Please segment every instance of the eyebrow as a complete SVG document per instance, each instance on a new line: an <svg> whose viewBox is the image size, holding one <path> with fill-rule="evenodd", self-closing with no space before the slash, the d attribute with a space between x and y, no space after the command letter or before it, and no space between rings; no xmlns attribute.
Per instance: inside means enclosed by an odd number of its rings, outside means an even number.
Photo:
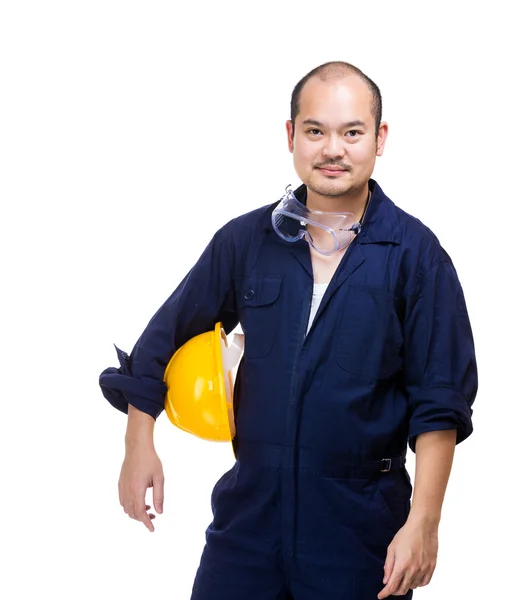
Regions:
<svg viewBox="0 0 513 600"><path fill-rule="evenodd" d="M366 125L363 121L359 120L354 120L349 122L342 124L341 128L356 127L356 126L365 127ZM308 124L319 127L324 128L325 126L320 122L314 119L308 118L303 121L304 125Z"/></svg>

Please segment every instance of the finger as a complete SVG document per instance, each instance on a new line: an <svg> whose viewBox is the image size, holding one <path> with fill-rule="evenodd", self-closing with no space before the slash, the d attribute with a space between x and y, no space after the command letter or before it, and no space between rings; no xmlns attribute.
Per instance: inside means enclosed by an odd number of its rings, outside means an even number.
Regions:
<svg viewBox="0 0 513 600"><path fill-rule="evenodd" d="M135 518L135 508L133 503L131 503L125 502L123 506L124 512L131 518Z"/></svg>
<svg viewBox="0 0 513 600"><path fill-rule="evenodd" d="M155 476L153 482L153 504L157 513L161 514L163 512L164 492L164 476Z"/></svg>
<svg viewBox="0 0 513 600"><path fill-rule="evenodd" d="M402 582L403 576L403 572L396 570L391 575L389 581L383 590L377 596L379 600L389 597L391 595L395 595L400 586Z"/></svg>
<svg viewBox="0 0 513 600"><path fill-rule="evenodd" d="M125 501L125 496L124 491L121 486L121 484L119 481L118 486L118 498L121 505L123 506Z"/></svg>
<svg viewBox="0 0 513 600"><path fill-rule="evenodd" d="M411 586L410 579L406 580L404 577L403 579L398 586L398 587L394 595L398 596L402 596L408 593L408 592L411 588Z"/></svg>
<svg viewBox="0 0 513 600"><path fill-rule="evenodd" d="M154 532L155 530L152 521L148 515L146 513L146 516L141 519L141 520L150 532Z"/></svg>
<svg viewBox="0 0 513 600"><path fill-rule="evenodd" d="M144 503L144 491L142 494L142 498L139 498L139 502L136 503L135 510L135 518L140 521L152 532L154 531L154 527L149 516L146 509L150 507Z"/></svg>
<svg viewBox="0 0 513 600"><path fill-rule="evenodd" d="M416 589L416 588L421 586L421 582L423 578L424 574L422 573L418 573L412 580L410 584L410 588L412 589Z"/></svg>
<svg viewBox="0 0 513 600"><path fill-rule="evenodd" d="M133 503L132 505L126 506L125 511L131 519L133 519L139 521L141 520L141 516L140 513Z"/></svg>
<svg viewBox="0 0 513 600"><path fill-rule="evenodd" d="M148 513L147 513L145 509L144 511L136 513L136 519L140 521L147 527L150 532L154 532L154 527L152 523L151 519Z"/></svg>
<svg viewBox="0 0 513 600"><path fill-rule="evenodd" d="M395 561L395 551L388 549L386 559L384 567L384 573L383 584L387 584L394 567Z"/></svg>
<svg viewBox="0 0 513 600"><path fill-rule="evenodd" d="M382 600L389 597L391 593L390 586L389 588L388 583L379 593L377 597L379 599L377 600Z"/></svg>

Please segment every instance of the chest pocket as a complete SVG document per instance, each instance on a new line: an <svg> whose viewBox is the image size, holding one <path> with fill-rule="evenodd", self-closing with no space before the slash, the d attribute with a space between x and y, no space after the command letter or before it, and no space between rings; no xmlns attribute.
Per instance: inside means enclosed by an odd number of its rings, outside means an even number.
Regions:
<svg viewBox="0 0 513 600"><path fill-rule="evenodd" d="M375 379L386 379L401 369L402 331L401 323L395 307L394 297L383 291L362 286L349 286L348 292L341 308L341 318L337 331L338 337L336 355L336 360L341 367L350 373Z"/></svg>
<svg viewBox="0 0 513 600"><path fill-rule="evenodd" d="M267 356L272 351L279 322L279 299L282 283L282 276L278 276L254 277L245 278L239 287L238 296L240 321L245 335L245 349L244 354L247 359Z"/></svg>

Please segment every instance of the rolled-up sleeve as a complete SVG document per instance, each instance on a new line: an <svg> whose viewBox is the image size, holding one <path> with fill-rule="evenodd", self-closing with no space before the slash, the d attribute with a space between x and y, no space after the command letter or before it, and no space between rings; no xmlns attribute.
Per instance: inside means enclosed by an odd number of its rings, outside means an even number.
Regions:
<svg viewBox="0 0 513 600"><path fill-rule="evenodd" d="M457 429L457 443L463 442L472 432L472 406L476 396L478 381L474 343L463 291L451 260L446 254L444 259L434 266L421 278L415 294L407 301L404 324L404 362L403 373L410 411L409 434L409 446L414 452L417 435L431 431Z"/></svg>
<svg viewBox="0 0 513 600"><path fill-rule="evenodd" d="M226 331L231 331L238 322L233 292L233 278L234 248L225 227L217 232L195 265L173 293L164 303L152 318L136 343L130 355L116 347L120 368L109 367L100 374L99 382L102 393L112 406L127 414L129 403L156 419L163 410L167 389L163 379L165 369L174 352L194 336L213 329L217 321L221 321Z"/></svg>

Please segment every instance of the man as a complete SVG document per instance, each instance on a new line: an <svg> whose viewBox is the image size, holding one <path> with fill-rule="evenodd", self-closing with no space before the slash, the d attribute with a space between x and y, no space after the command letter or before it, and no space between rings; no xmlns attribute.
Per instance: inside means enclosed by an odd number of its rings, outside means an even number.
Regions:
<svg viewBox="0 0 513 600"><path fill-rule="evenodd" d="M213 518L193 588L193 600L334 599L411 598L412 590L429 583L436 565L438 523L456 444L472 434L471 407L478 387L473 341L462 290L451 260L429 229L394 205L371 177L376 159L384 150L389 125L381 121L381 96L378 87L355 66L340 62L324 64L305 75L293 91L287 136L295 167L303 185L277 202L234 219L218 231L195 266L153 318L129 356L118 350L121 368L105 370L100 381L104 394L115 407L128 413L126 453L119 481L120 501L128 515L154 529L144 501L146 488L152 486L156 513L162 513L164 480L161 463L153 447L153 422L162 410L166 387L161 378L169 358L186 341L221 322L228 333L240 322L245 334L245 352L239 368L235 389L236 463L217 483L212 494ZM404 463L407 443L416 454L414 495Z"/></svg>

